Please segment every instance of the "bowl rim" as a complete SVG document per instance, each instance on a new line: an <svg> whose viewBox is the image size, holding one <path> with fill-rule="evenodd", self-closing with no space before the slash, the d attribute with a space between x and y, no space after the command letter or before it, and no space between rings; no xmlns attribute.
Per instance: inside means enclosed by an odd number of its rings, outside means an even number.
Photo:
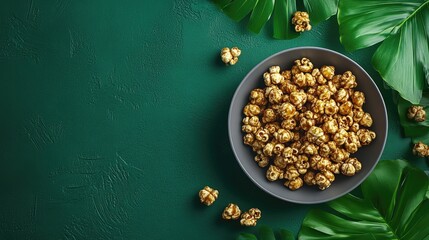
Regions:
<svg viewBox="0 0 429 240"><path fill-rule="evenodd" d="M237 87L235 91L231 101L230 106L228 113L228 132L230 144L234 154L236 160L239 164L241 168L254 184L267 193L279 199L289 202L301 204L317 204L327 202L341 197L352 191L362 184L373 171L376 166L380 160L382 154L383 154L387 139L388 133L388 120L387 109L384 100L383 96L375 82L372 78L366 71L363 67L360 66L357 62L341 53L328 49L320 47L310 46L303 46L299 47L296 47L283 50L273 54L267 57L261 61L248 72L241 81ZM298 201L291 199L286 198L276 194L275 192L270 191L259 184L257 180L249 173L239 159L232 137L231 119L233 114L232 109L237 97L239 90L241 89L249 75L260 66L270 59L278 55L297 50L309 50L324 51L333 54L338 55L350 61L358 67L370 80L369 82L372 84L378 94L381 98L381 103L383 106L384 111L383 111L386 122L386 131L381 149L376 158L375 164L371 167L367 174L362 177L354 186L347 191L341 193L325 199L321 200Z"/></svg>

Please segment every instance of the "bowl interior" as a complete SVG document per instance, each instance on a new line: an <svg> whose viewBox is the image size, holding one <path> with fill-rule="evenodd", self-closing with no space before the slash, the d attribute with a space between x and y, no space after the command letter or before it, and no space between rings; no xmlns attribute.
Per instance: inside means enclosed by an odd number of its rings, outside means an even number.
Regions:
<svg viewBox="0 0 429 240"><path fill-rule="evenodd" d="M379 159L383 151L386 140L388 125L386 109L383 99L377 87L371 78L357 63L345 56L336 52L326 49L314 47L301 47L287 50L280 52L269 57L255 67L245 76L235 93L230 107L228 123L230 140L233 151L241 167L253 182L265 191L276 197L291 202L309 204L325 202L341 196L349 192L359 185L372 171ZM362 170L353 177L349 177L338 175L332 185L328 189L321 191L314 187L305 186L296 191L292 191L283 186L283 181L270 182L265 178L266 169L262 169L255 163L253 159L255 155L251 148L243 143L243 134L241 130L241 121L244 116L242 113L243 108L248 101L248 97L251 90L257 87L264 87L262 76L270 66L279 65L282 70L291 68L294 60L303 58L301 57L306 57L310 59L314 65L319 68L324 65L330 65L335 66L337 74L350 70L356 77L358 85L356 89L365 93L366 101L364 105L364 111L369 112L375 121L370 129L376 133L377 137L370 145L361 147L358 152L352 155L358 158L362 163Z"/></svg>

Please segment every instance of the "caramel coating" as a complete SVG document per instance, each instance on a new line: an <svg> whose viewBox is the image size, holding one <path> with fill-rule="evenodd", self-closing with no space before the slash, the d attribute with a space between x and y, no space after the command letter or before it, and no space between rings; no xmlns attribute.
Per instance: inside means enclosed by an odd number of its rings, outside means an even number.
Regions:
<svg viewBox="0 0 429 240"><path fill-rule="evenodd" d="M421 157L429 157L429 146L425 144L422 142L417 142L413 147L413 154L418 156Z"/></svg>
<svg viewBox="0 0 429 240"><path fill-rule="evenodd" d="M219 193L218 190L216 190L208 186L206 186L201 190L199 192L199 196L201 203L202 203L208 206L212 205L218 197Z"/></svg>
<svg viewBox="0 0 429 240"><path fill-rule="evenodd" d="M408 108L407 115L408 119L413 120L417 122L422 122L426 120L426 113L423 107L421 106L411 106Z"/></svg>
<svg viewBox="0 0 429 240"><path fill-rule="evenodd" d="M295 12L293 17L292 19L292 23L295 27L294 28L296 32L302 32L311 30L312 26L310 24L309 14L306 12L296 11L298 12Z"/></svg>
<svg viewBox="0 0 429 240"><path fill-rule="evenodd" d="M227 65L234 65L238 62L238 58L241 54L241 50L238 47L228 48L227 47L222 49L220 54L221 56L221 60Z"/></svg>
<svg viewBox="0 0 429 240"><path fill-rule="evenodd" d="M278 179L282 179L284 178L284 174L283 170L278 167L274 165L270 165L266 173L266 176L269 181L276 181Z"/></svg>
<svg viewBox="0 0 429 240"><path fill-rule="evenodd" d="M294 191L302 187L303 186L303 182L302 178L298 177L292 180L288 180L283 184L291 190Z"/></svg>
<svg viewBox="0 0 429 240"><path fill-rule="evenodd" d="M236 204L230 203L224 210L222 214L222 218L226 220L236 220L240 218L241 212L240 208Z"/></svg>
<svg viewBox="0 0 429 240"><path fill-rule="evenodd" d="M243 226L255 226L257 225L257 221L261 218L261 211L257 208L252 208L245 212L241 215L240 224Z"/></svg>

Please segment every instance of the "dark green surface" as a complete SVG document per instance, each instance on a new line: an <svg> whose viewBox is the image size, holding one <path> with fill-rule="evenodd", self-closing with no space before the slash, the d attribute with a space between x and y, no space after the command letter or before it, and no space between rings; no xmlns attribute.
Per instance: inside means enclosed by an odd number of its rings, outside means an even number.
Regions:
<svg viewBox="0 0 429 240"><path fill-rule="evenodd" d="M234 90L247 72L263 59L280 50L305 45L326 47L344 53L338 39L338 28L334 18L292 41L273 40L267 27L259 36L246 32L244 24L235 24L208 1L143 1L3 0L0 5L0 106L2 111L0 123L0 239L232 239L241 231L249 231L235 223L220 221L220 213L228 202L238 203L241 208L259 207L264 212L260 223L278 227L285 227L297 233L302 219L311 207L283 202L258 189L243 173L235 160L229 145L227 133L227 113ZM389 134L383 158L410 157L410 140L401 137L396 110L389 91L382 89L387 104L389 117ZM221 64L218 54L223 46L240 46L243 52L237 65L229 68ZM375 47L347 55L362 65L382 88L383 83L369 63ZM214 205L206 207L198 203L197 193L205 184L219 189L220 197ZM412 159L413 163L423 166L423 159Z"/></svg>

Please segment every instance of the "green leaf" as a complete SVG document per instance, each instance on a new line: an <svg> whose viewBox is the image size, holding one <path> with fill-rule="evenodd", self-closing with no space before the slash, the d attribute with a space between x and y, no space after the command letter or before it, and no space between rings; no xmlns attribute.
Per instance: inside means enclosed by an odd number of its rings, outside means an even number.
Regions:
<svg viewBox="0 0 429 240"><path fill-rule="evenodd" d="M256 236L252 234L248 233L240 233L238 237L237 236L237 240L257 240Z"/></svg>
<svg viewBox="0 0 429 240"><path fill-rule="evenodd" d="M429 201L426 197L429 185L429 177L421 170L413 167L403 160L384 160L379 163L373 172L364 182L361 186L363 198L359 198L350 194L333 201L329 204L333 211L311 210L305 219L299 234L299 239L313 240L338 239L405 239L414 240L429 239L429 230L428 226L429 218Z"/></svg>
<svg viewBox="0 0 429 240"><path fill-rule="evenodd" d="M237 240L276 240L276 238L272 228L265 226L261 226L259 229L258 234L259 238L256 238L256 236L252 234L246 233L242 233L238 236ZM285 229L280 229L279 234L279 240L293 240L295 239L293 233Z"/></svg>
<svg viewBox="0 0 429 240"><path fill-rule="evenodd" d="M223 8L233 0L213 0L213 1L218 7Z"/></svg>
<svg viewBox="0 0 429 240"><path fill-rule="evenodd" d="M419 103L425 83L429 81L429 0L410 0L406 1L398 0L340 0L338 10L338 19L340 34L340 40L346 49L350 51L371 46L384 40L373 56L372 63L374 67L380 74L387 84L397 91L405 99L413 103Z"/></svg>
<svg viewBox="0 0 429 240"><path fill-rule="evenodd" d="M255 6L257 4L258 0L235 0L227 4L223 9L223 11L231 18L236 21L238 21L242 20L245 16L249 14Z"/></svg>
<svg viewBox="0 0 429 240"><path fill-rule="evenodd" d="M259 229L259 235L258 233L259 239L260 240L276 240L275 237L274 233L272 229L266 226L261 226Z"/></svg>
<svg viewBox="0 0 429 240"><path fill-rule="evenodd" d="M426 199L427 197L429 200L429 185L428 187L426 195ZM428 176L429 178L429 171L426 171L426 173Z"/></svg>
<svg viewBox="0 0 429 240"><path fill-rule="evenodd" d="M294 240L295 238L293 233L285 229L280 229L279 236L279 240Z"/></svg>
<svg viewBox="0 0 429 240"><path fill-rule="evenodd" d="M262 28L265 24L270 18L273 11L274 7L275 0L259 0L253 11L251 15L247 26L250 31L257 33L259 33Z"/></svg>
<svg viewBox="0 0 429 240"><path fill-rule="evenodd" d="M293 0L292 1L288 0L276 0L274 8L273 19L273 27L274 31L273 33L273 37L279 39L290 39L298 37L299 33L295 32L292 28L292 17L293 13L297 11L296 8L296 2Z"/></svg>
<svg viewBox="0 0 429 240"><path fill-rule="evenodd" d="M337 13L338 0L304 0L303 2L306 9L309 14L311 24L315 25L325 20L329 19L329 18Z"/></svg>
<svg viewBox="0 0 429 240"><path fill-rule="evenodd" d="M241 20L251 13L247 27L251 32L259 33L263 27L268 22L271 17L273 17L273 37L279 39L291 39L299 36L299 33L295 32L291 22L293 15L297 10L296 4L296 0L212 0L216 5L221 8L224 13L231 18L237 21ZM338 0L304 0L304 5L310 15L311 24L315 25L322 21L327 19L336 13L337 11Z"/></svg>

